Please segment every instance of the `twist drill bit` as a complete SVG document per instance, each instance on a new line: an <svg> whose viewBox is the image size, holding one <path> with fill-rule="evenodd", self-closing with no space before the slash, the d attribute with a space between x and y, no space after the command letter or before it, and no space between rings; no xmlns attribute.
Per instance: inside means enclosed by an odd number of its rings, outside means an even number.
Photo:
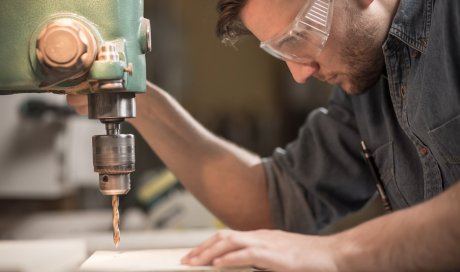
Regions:
<svg viewBox="0 0 460 272"><path fill-rule="evenodd" d="M112 203L113 221L112 220L113 228L113 241L115 245L116 249L118 247L120 239L119 220L119 209L118 211L119 204L119 200L118 195L113 195L112 198Z"/></svg>

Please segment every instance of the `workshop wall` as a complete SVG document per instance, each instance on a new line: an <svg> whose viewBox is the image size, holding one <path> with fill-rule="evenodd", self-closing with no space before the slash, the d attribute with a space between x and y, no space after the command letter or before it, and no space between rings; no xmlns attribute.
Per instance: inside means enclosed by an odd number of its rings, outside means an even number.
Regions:
<svg viewBox="0 0 460 272"><path fill-rule="evenodd" d="M253 37L243 37L234 48L223 45L215 34L215 25L217 20L216 1L200 0L189 1L175 0L146 1L145 11L146 17L152 18L153 52L147 56L148 68L148 78L167 90L180 101L190 113L212 131L262 155L270 155L275 146L282 146L295 137L298 128L308 112L327 101L329 86L313 81L306 85L299 85L294 82L283 62L275 59L259 49L259 42Z"/></svg>

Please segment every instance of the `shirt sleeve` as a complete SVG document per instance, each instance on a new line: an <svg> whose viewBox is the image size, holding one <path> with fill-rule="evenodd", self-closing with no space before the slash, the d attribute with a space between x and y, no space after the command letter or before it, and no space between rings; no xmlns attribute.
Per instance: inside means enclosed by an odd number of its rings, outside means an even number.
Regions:
<svg viewBox="0 0 460 272"><path fill-rule="evenodd" d="M277 148L271 157L263 159L263 163L268 181L268 191L274 227L293 232L312 234L316 233L341 217L362 207L371 197L375 191L375 186L360 151L360 139L353 112L350 99L341 89L335 89L327 108L320 108L309 114L305 123L300 129L298 137L284 148Z"/></svg>

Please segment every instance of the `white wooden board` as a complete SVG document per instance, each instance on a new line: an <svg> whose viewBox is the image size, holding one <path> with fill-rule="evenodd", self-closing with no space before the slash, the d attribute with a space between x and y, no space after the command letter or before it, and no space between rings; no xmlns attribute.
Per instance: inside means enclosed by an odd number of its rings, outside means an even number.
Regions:
<svg viewBox="0 0 460 272"><path fill-rule="evenodd" d="M197 267L181 265L180 260L191 249L153 249L151 250L125 251L97 251L84 262L80 267L80 271L102 272L106 271L121 272L168 272L191 271L210 271L247 272L254 271L250 268L239 268L225 269L208 266L203 266Z"/></svg>

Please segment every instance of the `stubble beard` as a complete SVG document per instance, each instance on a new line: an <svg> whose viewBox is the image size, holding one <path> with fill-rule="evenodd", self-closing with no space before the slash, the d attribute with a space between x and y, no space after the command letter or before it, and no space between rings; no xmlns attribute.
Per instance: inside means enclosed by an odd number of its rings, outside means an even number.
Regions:
<svg viewBox="0 0 460 272"><path fill-rule="evenodd" d="M378 26L375 22L365 23L354 22L349 21L346 33L346 43L341 53L343 63L348 67L349 71L347 76L349 83L341 87L349 94L354 95L358 95L366 92L368 88L374 85L379 79L382 74L384 67L384 59L381 41L376 40L376 34L378 30Z"/></svg>

